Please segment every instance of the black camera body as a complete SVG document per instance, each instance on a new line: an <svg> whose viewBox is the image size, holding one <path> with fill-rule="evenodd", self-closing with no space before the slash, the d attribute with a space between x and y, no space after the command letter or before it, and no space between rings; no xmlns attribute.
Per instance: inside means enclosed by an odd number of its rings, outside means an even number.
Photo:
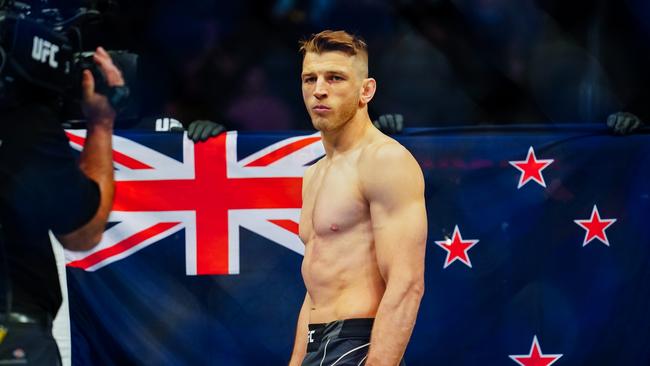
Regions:
<svg viewBox="0 0 650 366"><path fill-rule="evenodd" d="M83 52L81 32L78 26L84 23L101 20L101 14L97 11L81 7L76 9L72 15L64 17L59 9L47 7L47 1L37 0L36 5L0 0L0 105L9 105L16 104L35 95L47 93L61 97L68 104L78 104L81 97L81 78L83 69L89 69L93 74L98 92L106 94L122 118L136 118L137 108L129 96L128 84L136 80L138 55L122 51L108 51L114 63L122 72L127 84L127 88L113 89L109 87L92 58L92 52ZM73 114L70 119L78 117Z"/></svg>
<svg viewBox="0 0 650 366"><path fill-rule="evenodd" d="M0 20L2 36L2 43L0 47L4 49L2 76L3 87L9 87L15 83L26 82L35 86L44 88L60 94L65 94L73 89L75 75L78 71L75 64L74 53L72 46L64 36L47 28L44 24L28 18L21 18L14 14L5 14Z"/></svg>

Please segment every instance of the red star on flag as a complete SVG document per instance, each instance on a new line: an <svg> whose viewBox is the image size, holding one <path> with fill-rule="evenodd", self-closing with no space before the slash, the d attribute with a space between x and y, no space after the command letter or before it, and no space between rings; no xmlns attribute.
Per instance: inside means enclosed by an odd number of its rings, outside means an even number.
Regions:
<svg viewBox="0 0 650 366"><path fill-rule="evenodd" d="M447 255L444 267L445 269L452 263L457 260L459 260L471 268L472 266L467 251L479 242L479 240L463 240L461 234L457 225L456 225L451 239L447 238L446 240L439 241L435 241L436 244L447 251Z"/></svg>
<svg viewBox="0 0 650 366"><path fill-rule="evenodd" d="M529 354L525 355L509 355L510 358L522 366L548 366L554 363L564 355L560 354L543 354L536 335L535 334L531 348Z"/></svg>
<svg viewBox="0 0 650 366"><path fill-rule="evenodd" d="M521 174L517 188L520 189L524 185L531 180L533 180L545 188L546 185L543 177L541 171L550 165L555 160L551 159L537 159L533 147L531 146L528 151L527 157L525 161L509 161L510 164L519 170Z"/></svg>
<svg viewBox="0 0 650 366"><path fill-rule="evenodd" d="M605 232L607 228L617 221L616 219L601 219L599 212L595 204L594 206L591 215L590 219L584 220L574 220L574 222L586 230L585 238L583 242L583 247L596 238L609 247L609 242Z"/></svg>

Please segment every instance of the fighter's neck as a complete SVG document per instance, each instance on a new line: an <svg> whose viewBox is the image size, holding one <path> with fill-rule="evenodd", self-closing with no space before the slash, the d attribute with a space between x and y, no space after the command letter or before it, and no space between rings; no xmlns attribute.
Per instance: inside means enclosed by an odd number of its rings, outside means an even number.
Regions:
<svg viewBox="0 0 650 366"><path fill-rule="evenodd" d="M337 155L353 149L364 143L373 126L368 115L364 114L356 116L340 128L333 131L321 131L322 139L326 154L329 159Z"/></svg>

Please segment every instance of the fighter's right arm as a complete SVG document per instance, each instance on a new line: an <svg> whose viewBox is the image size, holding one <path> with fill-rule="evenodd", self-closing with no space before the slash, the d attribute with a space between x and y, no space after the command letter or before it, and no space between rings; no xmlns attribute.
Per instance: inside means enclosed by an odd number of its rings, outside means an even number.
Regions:
<svg viewBox="0 0 650 366"><path fill-rule="evenodd" d="M294 346L289 366L300 366L306 354L308 332L309 314L311 304L311 300L307 292L298 318Z"/></svg>

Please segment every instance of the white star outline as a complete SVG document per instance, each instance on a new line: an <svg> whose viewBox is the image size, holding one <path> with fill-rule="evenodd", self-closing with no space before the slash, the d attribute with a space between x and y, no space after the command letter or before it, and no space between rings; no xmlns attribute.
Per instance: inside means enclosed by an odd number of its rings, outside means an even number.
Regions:
<svg viewBox="0 0 650 366"><path fill-rule="evenodd" d="M463 239L458 226L456 224L451 238L447 238L444 240L434 242L448 253L447 254L443 268L446 269L450 265L457 260L459 260L466 265L471 268L472 268L471 260L469 256L468 251L480 241L477 239ZM459 239L462 242L469 242L470 244L464 251L467 258L466 262L463 258L456 257L449 261L449 258L451 254L451 250L444 245L450 245L453 241L453 239L457 234Z"/></svg>
<svg viewBox="0 0 650 366"><path fill-rule="evenodd" d="M556 359L550 362L547 366L551 365L560 359L564 354L544 354L540 346L536 335L534 335L534 339L528 354L520 355L509 355L510 358L517 363L522 366L527 366L515 358L532 357L533 351L536 347L538 349L540 357L555 357Z"/></svg>
<svg viewBox="0 0 650 366"><path fill-rule="evenodd" d="M589 219L577 220L573 221L586 231L582 246L584 247L588 244L595 239L598 239L602 243L609 247L610 246L606 231L606 229L615 223L617 219L602 219L595 203L594 205ZM602 230L605 240L603 241L599 236L595 236L588 240L587 239L589 235L590 229L584 224L593 222L594 217L600 222L608 223Z"/></svg>
<svg viewBox="0 0 650 366"><path fill-rule="evenodd" d="M535 181L543 187L546 188L546 184L543 176L542 171L547 168L550 164L554 162L554 159L537 159L534 150L532 146L530 146L525 160L521 161L509 161L509 164L518 169L521 173L518 184L517 189L519 189L531 180ZM535 177L528 177L524 182L525 171L515 164L526 164L532 154L534 163L543 163L546 165L539 169L541 180L539 180Z"/></svg>

